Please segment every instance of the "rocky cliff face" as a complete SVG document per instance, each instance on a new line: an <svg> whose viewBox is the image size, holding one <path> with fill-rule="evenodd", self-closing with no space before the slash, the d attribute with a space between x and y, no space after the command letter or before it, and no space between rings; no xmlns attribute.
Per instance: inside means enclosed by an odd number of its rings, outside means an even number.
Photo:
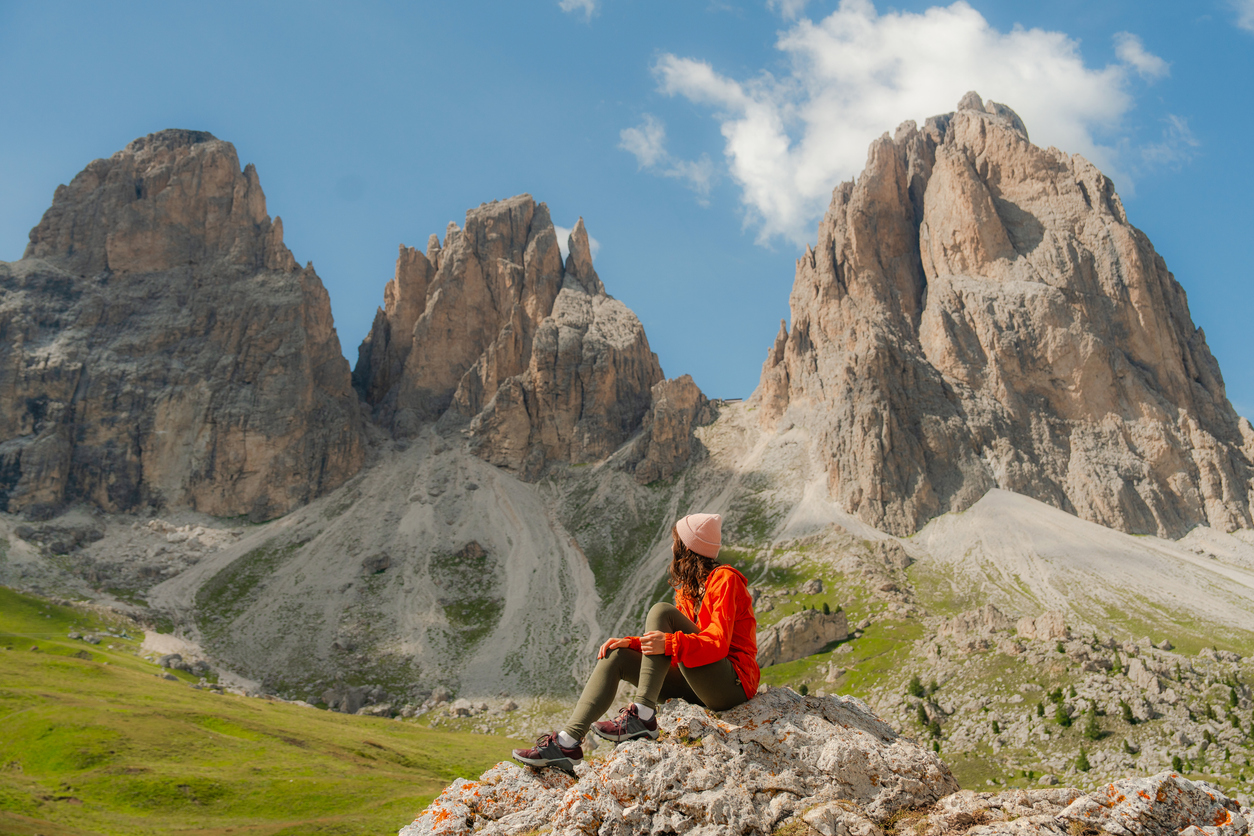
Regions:
<svg viewBox="0 0 1254 836"><path fill-rule="evenodd" d="M255 168L240 169L234 148L207 133L171 130L140 138L107 160L97 160L56 192L21 261L0 265L0 504L5 510L42 512L73 500L86 500L113 512L172 502L220 516L274 517L336 486L358 470L363 460L362 419L332 320L328 296L312 267L300 268L283 242L281 220L269 218Z"/></svg>
<svg viewBox="0 0 1254 836"><path fill-rule="evenodd" d="M353 381L380 421L398 435L413 436L425 422L466 423L472 450L485 460L532 479L552 460L579 463L603 459L639 430L651 403L651 388L662 380L662 371L637 318L625 305L608 296L594 269L582 218L569 236L569 255L564 264L547 207L523 195L471 209L461 230L451 223L442 243L433 234L424 253L402 246L394 278L385 289L385 303L361 348Z"/></svg>
<svg viewBox="0 0 1254 836"><path fill-rule="evenodd" d="M1204 335L1191 321L1184 292L1144 234L1129 223L1112 183L1085 159L1031 144L1023 124L1009 108L968 93L954 113L929 119L921 129L910 121L872 144L863 175L837 187L813 248L799 261L791 301L792 328L782 328L766 362L755 398L768 429L806 426L828 470L828 490L841 507L880 529L904 535L939 513L966 508L993 486L1019 492L1120 531L1178 537L1200 522L1225 531L1250 527L1254 430L1232 410Z"/></svg>

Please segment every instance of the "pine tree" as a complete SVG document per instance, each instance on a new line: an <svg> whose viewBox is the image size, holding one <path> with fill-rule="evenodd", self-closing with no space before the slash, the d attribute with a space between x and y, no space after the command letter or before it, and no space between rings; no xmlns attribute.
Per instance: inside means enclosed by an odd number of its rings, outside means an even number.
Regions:
<svg viewBox="0 0 1254 836"><path fill-rule="evenodd" d="M995 735L1000 734L1001 730L999 724L997 720L992 720L992 730Z"/></svg>
<svg viewBox="0 0 1254 836"><path fill-rule="evenodd" d="M1084 749L1081 749L1079 754L1076 759L1075 766L1078 771L1085 772L1089 771L1091 767L1086 753Z"/></svg>
<svg viewBox="0 0 1254 836"><path fill-rule="evenodd" d="M1184 772L1184 768L1182 760L1178 755L1172 756L1172 771L1179 773Z"/></svg>
<svg viewBox="0 0 1254 836"><path fill-rule="evenodd" d="M1045 710L1043 704L1039 701L1036 707L1036 717L1045 717Z"/></svg>
<svg viewBox="0 0 1254 836"><path fill-rule="evenodd" d="M908 684L907 690L907 694L914 697L921 698L925 697L925 691L918 675L917 674L913 676Z"/></svg>
<svg viewBox="0 0 1254 836"><path fill-rule="evenodd" d="M1070 727L1072 724L1072 719L1065 706L1060 703L1055 710L1055 720L1057 724L1063 727Z"/></svg>
<svg viewBox="0 0 1254 836"><path fill-rule="evenodd" d="M1099 740L1103 737L1103 733L1098 721L1097 715L1094 707L1090 706L1088 712L1086 712L1087 718L1083 733L1085 737L1091 740Z"/></svg>
<svg viewBox="0 0 1254 836"><path fill-rule="evenodd" d="M1119 701L1120 710L1123 721L1131 725L1135 725L1137 721L1130 706L1122 697Z"/></svg>

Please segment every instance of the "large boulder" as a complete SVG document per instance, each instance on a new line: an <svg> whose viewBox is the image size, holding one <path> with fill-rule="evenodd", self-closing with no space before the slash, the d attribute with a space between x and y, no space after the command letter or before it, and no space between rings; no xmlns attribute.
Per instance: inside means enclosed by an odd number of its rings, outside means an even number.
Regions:
<svg viewBox="0 0 1254 836"><path fill-rule="evenodd" d="M635 741L619 745L606 760L577 765L575 778L552 769L537 771L508 762L493 767L477 781L456 780L400 834L406 836L519 834L541 828L555 836L595 833L628 836L641 833L770 834L784 820L830 801L854 805L861 818L882 822L899 810L927 806L958 789L951 773L935 754L893 731L857 699L846 697L802 697L787 689L774 689L718 716L678 700L663 704L657 716L664 735L659 741Z"/></svg>
<svg viewBox="0 0 1254 836"><path fill-rule="evenodd" d="M778 622L757 632L757 663L762 667L793 661L815 653L833 641L842 641L848 637L848 622L844 610L826 614L815 610L806 610L783 618Z"/></svg>

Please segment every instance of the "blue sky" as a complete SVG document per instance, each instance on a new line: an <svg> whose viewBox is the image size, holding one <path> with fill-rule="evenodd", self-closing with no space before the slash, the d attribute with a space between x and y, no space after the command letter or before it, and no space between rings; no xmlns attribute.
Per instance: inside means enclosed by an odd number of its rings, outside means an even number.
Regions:
<svg viewBox="0 0 1254 836"><path fill-rule="evenodd" d="M1246 144L1254 132L1254 0L997 2L872 4L866 0L693 0L521 0L487 3L35 3L0 1L0 260L17 259L58 184L142 134L170 127L201 128L235 144L242 162L256 163L271 214L282 216L287 242L300 262L312 260L330 293L341 342L352 361L392 273L398 244L418 245L481 202L527 192L548 204L556 223L569 227L582 215L599 247L596 264L609 292L637 311L669 377L690 372L710 397L748 396L788 303L795 259L813 233L832 187L860 170L869 140L902 122L950 110L967 88L1018 109L1035 141L1088 155L1113 177L1133 223L1146 231L1188 293L1194 321L1204 328L1239 412L1254 417L1254 297L1248 248L1254 223L1254 170Z"/></svg>

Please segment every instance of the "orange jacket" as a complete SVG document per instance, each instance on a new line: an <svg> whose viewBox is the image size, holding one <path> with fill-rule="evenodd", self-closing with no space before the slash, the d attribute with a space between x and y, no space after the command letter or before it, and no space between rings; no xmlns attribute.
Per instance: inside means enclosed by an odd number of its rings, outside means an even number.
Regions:
<svg viewBox="0 0 1254 836"><path fill-rule="evenodd" d="M665 655L671 657L672 664L681 664L687 667L698 667L729 658L747 697L751 698L756 694L760 679L760 671L756 661L756 620L747 586L747 579L734 567L724 564L715 568L707 578L705 595L699 611L681 591L675 591L675 606L698 625L699 632L692 634L678 632L666 634ZM632 649L641 650L639 637L630 637Z"/></svg>

